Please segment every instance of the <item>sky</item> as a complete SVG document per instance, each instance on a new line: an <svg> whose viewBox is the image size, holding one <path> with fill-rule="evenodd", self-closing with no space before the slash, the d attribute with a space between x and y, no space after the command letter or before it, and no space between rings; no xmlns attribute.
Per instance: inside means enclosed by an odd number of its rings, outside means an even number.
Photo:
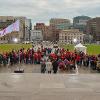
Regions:
<svg viewBox="0 0 100 100"><path fill-rule="evenodd" d="M33 23L42 22L48 23L49 21L49 19L54 18L64 18L71 19L72 21L73 17L82 15L86 15L92 17L99 17L100 15L100 0L0 0L0 16L26 16L27 18L31 18Z"/></svg>

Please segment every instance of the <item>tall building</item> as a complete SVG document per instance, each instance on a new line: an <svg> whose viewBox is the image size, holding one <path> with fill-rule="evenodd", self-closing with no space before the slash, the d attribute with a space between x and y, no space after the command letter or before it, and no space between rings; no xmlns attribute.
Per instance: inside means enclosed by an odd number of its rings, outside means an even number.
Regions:
<svg viewBox="0 0 100 100"><path fill-rule="evenodd" d="M43 41L43 35L41 30L32 30L31 33L31 41Z"/></svg>
<svg viewBox="0 0 100 100"><path fill-rule="evenodd" d="M60 30L66 30L70 28L71 24L69 19L56 18L52 18L51 20L50 18L50 26L51 30L52 34L51 32L52 36L52 41L58 41L59 38L59 34Z"/></svg>
<svg viewBox="0 0 100 100"><path fill-rule="evenodd" d="M53 19L50 19L50 26L52 26L56 28L56 29L65 30L70 28L71 24L70 20L68 19L55 18L51 18Z"/></svg>
<svg viewBox="0 0 100 100"><path fill-rule="evenodd" d="M19 36L21 41L25 41L30 40L30 36L32 28L32 26L31 19L27 19L26 17L15 17L15 20L19 20L20 22L20 29Z"/></svg>
<svg viewBox="0 0 100 100"><path fill-rule="evenodd" d="M19 20L20 24L19 29L21 30L18 32L14 32L10 33L5 36L1 37L2 42L3 41L7 41L10 42L14 39L12 38L19 38L17 39L21 42L27 40L29 40L29 36L28 35L30 34L31 28L32 27L31 24L31 20L26 18L27 17L23 17L11 16L0 16L0 30L4 29L13 23L17 20Z"/></svg>
<svg viewBox="0 0 100 100"><path fill-rule="evenodd" d="M25 39L23 40L28 41L32 40L29 38L31 38L31 34L32 26L31 19L26 19L25 22Z"/></svg>
<svg viewBox="0 0 100 100"><path fill-rule="evenodd" d="M34 30L41 30L43 34L43 40L50 40L51 39L50 32L50 27L46 25L43 23L36 23L35 27L34 25Z"/></svg>
<svg viewBox="0 0 100 100"><path fill-rule="evenodd" d="M76 41L74 42L82 43L83 42L83 38L84 34L77 29L69 29L67 30L61 30L59 34L59 42L64 43L73 43L75 38Z"/></svg>
<svg viewBox="0 0 100 100"><path fill-rule="evenodd" d="M85 33L86 31L86 29L87 21L91 19L90 17L86 16L76 16L78 17L74 17L73 22L73 26L75 29L79 29L79 31L81 31Z"/></svg>
<svg viewBox="0 0 100 100"><path fill-rule="evenodd" d="M93 40L96 41L100 42L100 17L95 17L97 18L94 18L88 21L87 24L87 34L89 34L93 36Z"/></svg>

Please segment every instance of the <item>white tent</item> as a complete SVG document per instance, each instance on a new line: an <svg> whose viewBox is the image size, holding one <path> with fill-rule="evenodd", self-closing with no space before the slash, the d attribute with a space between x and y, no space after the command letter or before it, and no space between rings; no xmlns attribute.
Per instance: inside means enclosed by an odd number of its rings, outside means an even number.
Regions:
<svg viewBox="0 0 100 100"><path fill-rule="evenodd" d="M85 55L87 51L87 47L84 46L80 43L74 47L76 51L80 51L79 52L81 51L85 53Z"/></svg>

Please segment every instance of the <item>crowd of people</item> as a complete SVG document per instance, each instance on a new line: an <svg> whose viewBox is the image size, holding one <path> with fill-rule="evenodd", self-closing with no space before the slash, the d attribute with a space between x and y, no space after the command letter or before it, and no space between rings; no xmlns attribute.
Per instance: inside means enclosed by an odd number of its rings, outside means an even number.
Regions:
<svg viewBox="0 0 100 100"><path fill-rule="evenodd" d="M49 48L43 47L43 45L40 46L42 47L40 47L36 50L35 51L34 47L30 49L30 48L26 50L23 48L17 51L15 50L10 51L12 52L8 52L1 54L0 55L0 67L1 65L6 66L8 64L10 66L12 66L16 64L24 64L22 63L29 64L40 64L41 66L41 73L57 73L59 71L65 71L76 70L76 66L80 66L80 67L84 66L85 67L89 67L94 70L98 70L100 66L100 55L97 56L93 55L89 55L85 54L82 52L75 52L77 51L72 52L67 49L66 51L64 48Z"/></svg>
<svg viewBox="0 0 100 100"><path fill-rule="evenodd" d="M55 49L55 51L53 53L51 52L47 54L44 58L46 57L47 58L43 60L41 68L41 72L43 73L47 72L48 73L54 72L52 73L57 73L58 70L63 71L67 71L76 70L77 66L82 67L83 67L83 66L88 68L89 67L94 70L100 70L100 55L96 56L94 55L88 55L83 52L75 52L77 51L72 52L67 49L68 50L66 50L62 48L63 49ZM48 48L47 51L48 53Z"/></svg>

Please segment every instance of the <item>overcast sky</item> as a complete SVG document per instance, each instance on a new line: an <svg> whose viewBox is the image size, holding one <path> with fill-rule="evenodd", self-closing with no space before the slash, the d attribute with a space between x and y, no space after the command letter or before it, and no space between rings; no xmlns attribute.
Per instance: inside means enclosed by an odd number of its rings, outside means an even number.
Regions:
<svg viewBox="0 0 100 100"><path fill-rule="evenodd" d="M100 16L100 0L0 0L0 16L25 16L32 19L33 23L39 22L43 22L47 23L48 22L50 18L67 18L71 19L76 16L85 15L92 17Z"/></svg>

